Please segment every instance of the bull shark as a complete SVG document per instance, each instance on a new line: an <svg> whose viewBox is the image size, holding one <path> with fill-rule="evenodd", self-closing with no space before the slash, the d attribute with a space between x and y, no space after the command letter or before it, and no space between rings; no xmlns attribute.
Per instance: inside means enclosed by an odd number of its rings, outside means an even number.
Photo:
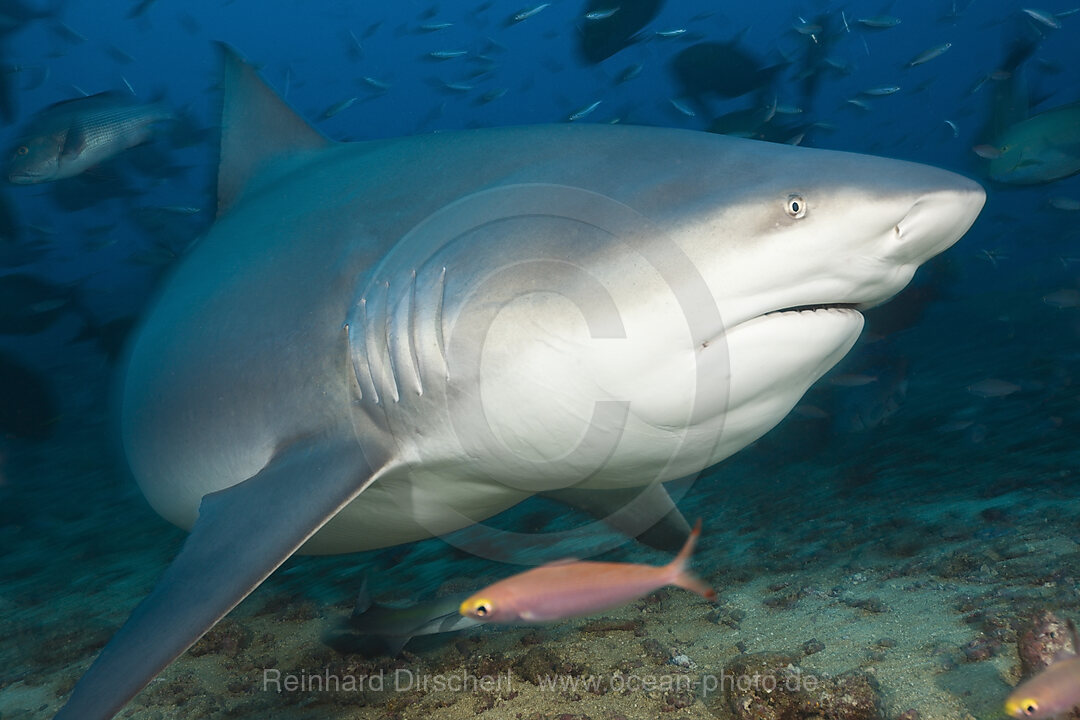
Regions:
<svg viewBox="0 0 1080 720"><path fill-rule="evenodd" d="M680 129L572 124L475 130L354 143L330 142L293 113L235 52L226 48L217 219L159 290L129 348L119 400L121 441L136 482L155 511L190 533L175 560L84 674L57 719L108 719L293 554L351 552L409 542L466 528L541 492L619 499L639 532L673 511L664 483L691 477L749 444L780 422L813 383L849 352L864 325L861 310L883 302L906 286L920 264L954 244L972 225L986 198L979 184L943 170L891 159L752 141Z"/></svg>

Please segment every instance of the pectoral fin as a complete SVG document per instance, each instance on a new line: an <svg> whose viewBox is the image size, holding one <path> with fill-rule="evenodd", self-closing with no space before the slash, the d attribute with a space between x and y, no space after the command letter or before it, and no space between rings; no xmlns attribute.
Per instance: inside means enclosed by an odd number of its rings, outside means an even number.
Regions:
<svg viewBox="0 0 1080 720"><path fill-rule="evenodd" d="M690 533L690 525L675 505L665 485L657 483L646 487L604 490L586 490L573 488L543 493L545 497L581 510L604 522L612 528L651 547L668 552L678 551Z"/></svg>
<svg viewBox="0 0 1080 720"><path fill-rule="evenodd" d="M238 485L203 497L196 521L188 538L149 596L143 600L79 681L66 705L55 716L57 720L104 720L111 717L152 680L155 675L186 650L265 579L323 525L376 478L358 447L330 442L323 438L309 438L282 449L259 473Z"/></svg>
<svg viewBox="0 0 1080 720"><path fill-rule="evenodd" d="M86 150L88 137L84 127L81 124L75 123L64 133L64 142L60 154L61 159L67 160L78 156Z"/></svg>

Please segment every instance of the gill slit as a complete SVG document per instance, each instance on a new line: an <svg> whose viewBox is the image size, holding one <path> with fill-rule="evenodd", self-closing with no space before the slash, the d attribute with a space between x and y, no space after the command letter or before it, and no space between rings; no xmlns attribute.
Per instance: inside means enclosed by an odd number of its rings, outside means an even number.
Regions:
<svg viewBox="0 0 1080 720"><path fill-rule="evenodd" d="M417 348L419 343L416 335L417 329L416 314L417 316L416 295L417 273L414 268L411 274L408 301L406 343L409 356L411 360L418 395L423 396L423 384L421 376L420 362Z"/></svg>
<svg viewBox="0 0 1080 720"><path fill-rule="evenodd" d="M446 380L450 380L450 369L445 344L443 318L446 289L446 267L443 266L440 273L434 315L434 326L436 343L443 363L443 367Z"/></svg>
<svg viewBox="0 0 1080 720"><path fill-rule="evenodd" d="M362 297L359 302L361 314L361 328L360 337L362 345L363 368L367 379L370 384L374 403L378 406L381 402L375 377L375 372L371 350L374 344L370 340L368 336L371 324L367 314L368 306L366 297ZM356 364L356 354L354 354L354 368ZM359 368L356 368L356 373L359 378Z"/></svg>
<svg viewBox="0 0 1080 720"><path fill-rule="evenodd" d="M393 309L390 304L391 300L390 295L389 281L384 281L383 285L385 290L382 318L382 326L384 346L390 377L393 401L397 403L400 399L400 389L397 376L398 371L394 360L392 327L393 321Z"/></svg>

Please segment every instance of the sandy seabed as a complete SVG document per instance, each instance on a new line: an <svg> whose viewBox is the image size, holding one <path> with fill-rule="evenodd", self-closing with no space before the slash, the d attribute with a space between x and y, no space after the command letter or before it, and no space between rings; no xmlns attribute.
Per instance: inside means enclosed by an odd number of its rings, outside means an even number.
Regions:
<svg viewBox="0 0 1080 720"><path fill-rule="evenodd" d="M806 678L856 677L873 692L874 717L959 720L1003 717L1002 700L1019 678L1016 641L1026 621L1042 608L1080 620L1080 533L1075 430L1079 403L1071 397L1040 405L1035 413L1054 422L1033 424L1032 397L977 399L964 394L963 360L954 354L913 377L902 413L870 433L818 442L813 419L794 415L771 434L697 481L681 507L689 518L703 517L705 529L693 566L720 592L717 605L673 587L600 616L540 627L484 628L417 640L397 659L339 652L322 641L347 618L364 575L379 602L416 602L475 588L515 570L468 555L440 540L348 556L292 559L189 652L170 666L119 714L122 718L482 718L501 719L736 718L740 697L716 687L752 657ZM0 638L0 719L45 718L57 711L81 673L155 581L181 544L184 535L154 515L115 459L103 449L106 423L77 419L46 446L7 446L0 467ZM520 506L506 522L542 530L573 521L566 512L542 503ZM661 564L671 556L627 542L606 559ZM823 708L805 708L790 718L849 717Z"/></svg>

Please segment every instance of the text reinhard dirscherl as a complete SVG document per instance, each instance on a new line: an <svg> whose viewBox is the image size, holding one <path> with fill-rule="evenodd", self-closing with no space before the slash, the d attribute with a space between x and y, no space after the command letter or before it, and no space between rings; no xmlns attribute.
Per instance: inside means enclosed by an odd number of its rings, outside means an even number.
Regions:
<svg viewBox="0 0 1080 720"><path fill-rule="evenodd" d="M513 682L510 671L493 675L476 675L464 670L451 673L420 673L403 667L387 673L381 670L368 674L333 673L327 668L320 672L300 671L285 673L275 668L263 669L262 688L264 692L288 693L413 691L440 692L511 691ZM725 672L695 676L682 673L660 674L625 674L617 672L607 675L551 675L537 678L534 684L542 691L569 693L584 692L698 692L707 695L717 692L773 691L780 688L793 692L802 690L813 691L820 683L816 676L793 669L781 676L768 674L736 675Z"/></svg>

